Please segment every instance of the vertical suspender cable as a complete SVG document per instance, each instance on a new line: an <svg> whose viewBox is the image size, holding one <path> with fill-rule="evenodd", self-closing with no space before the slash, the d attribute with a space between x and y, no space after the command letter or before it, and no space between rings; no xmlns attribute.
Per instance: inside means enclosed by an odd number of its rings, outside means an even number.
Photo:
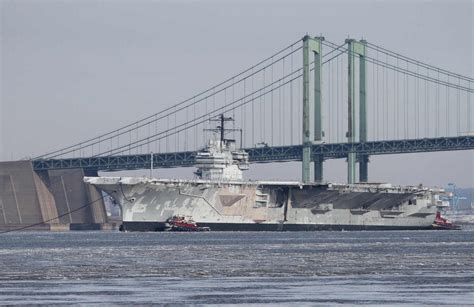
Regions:
<svg viewBox="0 0 474 307"><path fill-rule="evenodd" d="M372 63L371 62L372 70L372 84L371 86L372 90L372 94L371 105L370 109L372 113L372 126L375 129L371 129L372 133L371 132L372 139L370 140L375 141L376 139L376 134L375 130L377 130L376 123L376 110L375 112L377 98L376 97L376 72L375 74L376 69L376 65Z"/></svg>
<svg viewBox="0 0 474 307"><path fill-rule="evenodd" d="M405 131L406 112L406 103L405 99L406 85L406 79L404 75L402 75L402 81L403 93L401 93L402 115L401 113L402 120L401 123L402 128L401 133L401 137L405 139L406 139L406 134L405 136L406 130ZM403 65L403 62L400 64Z"/></svg>
<svg viewBox="0 0 474 307"><path fill-rule="evenodd" d="M339 65L340 59L338 58L340 57L336 58L336 83L336 115L334 119L335 120L336 134L335 142L338 143L339 141L339 87L343 87L339 85Z"/></svg>
<svg viewBox="0 0 474 307"><path fill-rule="evenodd" d="M457 94L457 96L456 101L457 99L456 116L456 136L459 136L460 134L460 120L461 122L460 113L460 92L458 89ZM460 86L460 79L458 76L458 86ZM468 94L469 96L469 93Z"/></svg>
<svg viewBox="0 0 474 307"><path fill-rule="evenodd" d="M242 124L241 128L242 130L242 134L241 147L244 148L245 146L243 139L247 139L246 138L245 136L247 131L246 130L246 105L245 105L241 107L241 120ZM243 87L243 94L242 99L243 101L245 96L246 98L246 80L244 80Z"/></svg>
<svg viewBox="0 0 474 307"><path fill-rule="evenodd" d="M213 89L212 96L212 107L210 112L209 113L209 119L211 119L213 113L216 108L215 97L215 89ZM211 129L215 128L211 126L210 129ZM226 110L222 110L223 113ZM208 125L210 125L210 122L208 122ZM243 81L245 82L245 78Z"/></svg>
<svg viewBox="0 0 474 307"><path fill-rule="evenodd" d="M332 107L331 126L331 132L332 140L335 144L337 141L337 132L336 134L337 128L337 109L336 111L337 105L337 98L336 100L337 92L337 80L335 80L335 75L336 75L335 71L337 72L336 67L337 69L337 59L332 61L331 65L331 69L329 78L331 81L332 90L331 93L331 100L327 103L330 103Z"/></svg>
<svg viewBox="0 0 474 307"><path fill-rule="evenodd" d="M326 70L328 74L328 83L327 81L328 89L328 95L326 101L327 109L329 114L328 116L328 120L326 120L327 127L326 136L330 143L332 142L333 133L331 127L332 129L333 122L332 118L333 114L333 109L332 92L333 88L331 80L332 74L332 66L331 61L328 62L329 68L330 69L326 69Z"/></svg>
<svg viewBox="0 0 474 307"><path fill-rule="evenodd" d="M389 139L389 73L388 69L385 69L385 90L386 102L385 115L386 135L385 139ZM388 63L389 59L388 60L388 55L386 55L386 63Z"/></svg>
<svg viewBox="0 0 474 307"><path fill-rule="evenodd" d="M270 132L271 130L271 144L273 147L274 143L274 124L273 126L274 118L274 89L273 91L274 84L273 86L274 78L274 63L271 67L271 82L272 86L270 100L271 114L270 118L271 122ZM272 57L272 61L273 63L273 59Z"/></svg>
<svg viewBox="0 0 474 307"><path fill-rule="evenodd" d="M337 105L337 98L336 100L337 92L337 80L335 80L335 75L336 75L335 71L337 72L336 67L337 69L337 59L332 61L331 66L330 76L329 77L331 81L331 88L332 86L331 95L331 100L327 103L330 103L332 107L331 126L331 130L332 142L336 143L337 141L337 132L336 134L337 128L337 109L336 111Z"/></svg>
<svg viewBox="0 0 474 307"><path fill-rule="evenodd" d="M147 137L150 138L151 135L150 130L150 124L147 125L148 129L148 133ZM148 153L152 152L150 150L150 142L147 142L147 153Z"/></svg>
<svg viewBox="0 0 474 307"><path fill-rule="evenodd" d="M232 118L233 118L232 122L232 126L233 132L232 130L233 139L236 140L236 138L235 131L236 133L235 126L236 117L235 113L235 109L233 109L232 112ZM235 86L236 85L232 86L232 102L236 101L235 100Z"/></svg>
<svg viewBox="0 0 474 307"><path fill-rule="evenodd" d="M399 139L399 135L400 117L400 106L401 102L399 90L400 88L399 83L400 75L398 74L396 74L396 91L395 89L396 101L396 139ZM396 61L396 67L399 67L399 59L397 56Z"/></svg>
<svg viewBox="0 0 474 307"><path fill-rule="evenodd" d="M184 151L188 150L187 149L188 143L188 130L187 126L188 120L188 108L187 106L185 110L185 114L186 122L184 128Z"/></svg>
<svg viewBox="0 0 474 307"><path fill-rule="evenodd" d="M409 114L410 114L408 98L409 100L409 81L408 74L406 74L405 77L406 84L405 93L405 113L406 111L405 118L405 130L404 134L405 134L404 138L407 139L409 138ZM408 61L406 61L406 68L408 72L409 65Z"/></svg>
<svg viewBox="0 0 474 307"><path fill-rule="evenodd" d="M135 128L135 133L136 131L135 135L136 139L134 140L138 140L139 138L138 132L138 128ZM138 154L139 147L138 149L138 146L135 150L135 154ZM138 127L138 124L137 125Z"/></svg>
<svg viewBox="0 0 474 307"><path fill-rule="evenodd" d="M130 145L132 142L132 130L130 130L129 133L129 155L131 155L131 145Z"/></svg>
<svg viewBox="0 0 474 307"><path fill-rule="evenodd" d="M407 114L406 113L405 126L405 139L411 138L410 137L410 104L408 100L410 96L409 97L410 89L410 81L408 77L408 74L406 74L405 77L406 82L405 97L405 107ZM407 68L406 68L408 72L408 60L406 63Z"/></svg>
<svg viewBox="0 0 474 307"><path fill-rule="evenodd" d="M155 114L154 127L155 125L154 134L156 134L158 130L157 125L158 127L158 121L156 119L157 116ZM159 141L155 141L155 143L154 152L158 153L159 152L158 147L158 145Z"/></svg>
<svg viewBox="0 0 474 307"><path fill-rule="evenodd" d="M251 129L252 133L252 137L251 146L255 146L255 108L254 89L254 76L252 75L251 83L251 87L252 95L251 94L252 104L251 106L252 110L252 117L251 115L252 121L252 127ZM253 70L252 71L253 73Z"/></svg>
<svg viewBox="0 0 474 307"><path fill-rule="evenodd" d="M294 86L293 82L294 81L290 82L290 145L294 145L294 137L293 132L294 120L293 107L294 109L293 100L293 86ZM290 71L292 72L294 67L293 62L293 54L291 54L290 57ZM291 47L291 51L293 51L293 47Z"/></svg>
<svg viewBox="0 0 474 307"><path fill-rule="evenodd" d="M179 137L179 133L177 129L177 114L176 109L175 107L174 116L174 129L176 133L177 140L175 144L175 149L176 147L175 151L178 152L179 150L179 141L180 143Z"/></svg>
<svg viewBox="0 0 474 307"><path fill-rule="evenodd" d="M341 126L341 138L342 136L341 142L345 142L345 131L344 126L347 121L347 117L346 119L344 115L345 115L349 116L347 114L342 111L346 109L344 107L345 101L345 96L346 86L342 86L346 84L346 75L344 71L344 67L346 66L345 60L347 60L345 58L341 58L341 86L341 120L339 120L339 122ZM347 82L349 82L348 79Z"/></svg>
<svg viewBox="0 0 474 307"><path fill-rule="evenodd" d="M265 111L266 103L266 95L264 94L262 98L263 100L263 102L261 108L261 119L262 123L261 125L262 129L261 134L262 132L262 136L261 140L263 143L266 139L266 132L265 134L266 126L266 115L267 115ZM266 84L266 71L264 68L263 73L263 87L261 88L265 88Z"/></svg>
<svg viewBox="0 0 474 307"><path fill-rule="evenodd" d="M207 143L206 136L207 133L206 130L205 130L208 124L209 123L205 122L203 124L202 134L203 140L202 138L203 144L202 142L203 146L206 146ZM205 101L205 108L204 115L205 117L208 113L208 99L206 96Z"/></svg>
<svg viewBox="0 0 474 307"><path fill-rule="evenodd" d="M212 98L213 107L212 111L214 111L216 108L216 103L215 98L216 94L215 93L215 89L213 89ZM244 79L244 83L245 81L247 79Z"/></svg>
<svg viewBox="0 0 474 307"><path fill-rule="evenodd" d="M445 116L446 126L445 124L446 130L446 135L444 136L448 137L449 135L449 120L450 116L449 104L450 94L449 87L445 87L446 98L445 107ZM449 74L447 77L447 81L449 84Z"/></svg>
<svg viewBox="0 0 474 307"><path fill-rule="evenodd" d="M470 133L472 132L471 127L471 116L472 118L471 110L471 95L468 91L467 96L467 132ZM468 81L468 88L471 89L471 81Z"/></svg>
<svg viewBox="0 0 474 307"><path fill-rule="evenodd" d="M283 145L282 142L282 138L283 138L282 134L282 129L283 125L282 120L282 86L281 86L283 83L281 79L278 85L278 124L277 122L278 128L278 141L280 146Z"/></svg>
<svg viewBox="0 0 474 307"><path fill-rule="evenodd" d="M440 117L439 106L440 108L439 94L440 96L440 87L438 83L436 86L436 127L435 129L436 133L436 137L439 137L439 133ZM438 81L440 77L439 73L439 69L438 71L437 77Z"/></svg>
<svg viewBox="0 0 474 307"><path fill-rule="evenodd" d="M392 93L393 99L393 119L392 117L393 123L393 139L397 139L397 120L398 122L397 115L397 107L398 103L397 98L397 84L396 80L397 76L397 73L394 69L393 71L393 91L392 89L393 95Z"/></svg>
<svg viewBox="0 0 474 307"><path fill-rule="evenodd" d="M198 138L198 134L199 126L198 126L194 128L194 136L193 145L192 149L194 150L198 150L198 144L197 146ZM194 103L195 101L195 97L193 100L194 108L193 114L196 116L198 115L197 112L196 104Z"/></svg>
<svg viewBox="0 0 474 307"><path fill-rule="evenodd" d="M281 115L280 120L280 124L281 128L280 131L282 140L281 145L285 145L285 128L286 124L285 115L285 87L283 84L283 80L279 83L281 83L280 91L279 96L280 94L280 109L281 107L280 113ZM283 71L282 76L286 75L285 74L285 58L283 58L282 63L282 67Z"/></svg>
<svg viewBox="0 0 474 307"><path fill-rule="evenodd" d="M427 138L429 137L430 119L429 112L428 112L429 90L428 82L429 81L425 80L425 122L425 137ZM427 68L427 74L429 77L429 71Z"/></svg>
<svg viewBox="0 0 474 307"><path fill-rule="evenodd" d="M301 93L302 89L301 78L298 78L297 91L297 114L297 125L298 129L297 130L298 132L297 137L300 143L301 142L303 137L302 134L302 128L301 130L302 125L302 121L301 123L302 117L302 104Z"/></svg>
<svg viewBox="0 0 474 307"><path fill-rule="evenodd" d="M419 134L419 121L420 123L419 114L419 78L415 78L415 114L414 118L415 124L415 138L418 138ZM418 66L417 64L416 69L417 74L419 74L419 64Z"/></svg>
<svg viewBox="0 0 474 307"><path fill-rule="evenodd" d="M381 92L382 98L382 118L383 116L382 125L383 125L382 129L383 131L382 136L384 140L387 140L386 131L386 123L385 117L387 112L386 111L386 87L385 77L387 69L383 67L382 72L382 94Z"/></svg>
<svg viewBox="0 0 474 307"><path fill-rule="evenodd" d="M376 126L377 127L376 130L377 130L376 137L377 140L380 140L379 134L380 130L379 119L379 104L380 106L379 91L380 93L379 86L380 82L379 75L379 70L380 68L377 64L376 71L377 78L376 93L377 97L376 102L377 100L376 109L376 119L377 117ZM379 58L379 54L378 50L376 55L377 63Z"/></svg>

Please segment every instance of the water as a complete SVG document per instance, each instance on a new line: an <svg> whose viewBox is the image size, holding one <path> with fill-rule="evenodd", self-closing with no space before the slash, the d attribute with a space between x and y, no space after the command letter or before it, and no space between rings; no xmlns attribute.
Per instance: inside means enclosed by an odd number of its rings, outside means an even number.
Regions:
<svg viewBox="0 0 474 307"><path fill-rule="evenodd" d="M453 305L474 304L474 230L455 231L325 232L243 232L161 233L75 232L58 233L38 232L11 233L0 236L0 302L4 304L105 304L155 303L190 304L221 304L286 305L296 303L300 305L379 304L430 305Z"/></svg>

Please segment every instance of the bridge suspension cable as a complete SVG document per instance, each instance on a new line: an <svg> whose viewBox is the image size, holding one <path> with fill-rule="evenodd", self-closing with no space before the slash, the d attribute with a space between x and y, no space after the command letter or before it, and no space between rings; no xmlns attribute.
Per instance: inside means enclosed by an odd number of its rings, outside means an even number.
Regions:
<svg viewBox="0 0 474 307"><path fill-rule="evenodd" d="M372 119L370 132L372 140L389 139L450 136L458 136L471 133L472 121L473 116L471 102L474 90L472 86L473 78L461 75L402 55L370 43L364 42L368 50L364 56L366 63L372 65L372 70L368 69L366 73L370 76L372 91L368 91L368 110ZM323 45L334 49L339 46L329 41L323 41ZM349 54L349 49L341 48L343 53ZM358 58L359 54L350 54Z"/></svg>
<svg viewBox="0 0 474 307"><path fill-rule="evenodd" d="M438 84L469 92L474 93L474 89L469 87L461 86L457 84L446 81L440 80L440 77L436 78L409 70L380 60L366 55L365 57L368 62L402 73ZM449 72L440 68L430 66L429 69L438 72L448 72L444 75L456 76L460 79L469 82L474 82L474 79ZM427 67L430 65L414 60L404 60L409 63L413 63L422 67ZM335 48L336 44L331 42L323 41L323 44L330 47ZM342 48L342 53L348 54L349 50L346 48ZM394 57L397 58L402 59L404 58L396 53L392 53L398 55ZM387 52L382 52L387 55L392 55Z"/></svg>
<svg viewBox="0 0 474 307"><path fill-rule="evenodd" d="M167 117L205 100L234 86L240 83L271 66L301 49L301 46L295 49L294 46L302 41L299 40L278 51L271 56L260 61L256 64L225 80L191 97L176 104L151 115L114 130L75 144L36 157L33 159L42 159L59 157L60 156L82 150L86 147L93 146L133 131ZM265 63L269 63L257 70L255 69ZM208 95L197 100L196 99L208 93ZM178 110L177 106L182 106ZM279 57L282 53L286 53ZM190 102L188 105L184 105Z"/></svg>
<svg viewBox="0 0 474 307"><path fill-rule="evenodd" d="M266 85L264 80L264 86L256 90L252 87L251 93L247 95L246 84L244 80L243 87L244 97L209 112L206 111L204 115L196 117L192 120L186 122L169 129L153 134L120 147L117 147L112 150L99 153L93 156L99 156L107 154L112 155L123 153L131 149L135 149L151 142L155 142L172 135L177 135L181 132L194 127L207 121L206 118L208 119L216 115L220 112L230 112L226 107L250 96L252 104L259 98L265 97L266 94L272 94L278 90L278 122L280 123L279 128L279 143L285 143L285 123L284 125L285 117L283 110L284 108L282 103L285 96L284 86L290 82L285 82L285 79L302 70L302 68L300 68L276 80L276 81L272 79L272 82ZM247 101L229 109L232 110L235 118L235 111L237 108L241 108L241 125L244 129L248 125L246 115L245 108ZM281 61L283 67L282 71L285 71L285 60L287 56L283 56L277 60L273 61L268 65L257 70L256 73L264 71L270 67L271 75L273 77L273 67L277 62ZM271 111L270 122L271 131L273 132L275 126L274 109L272 106ZM255 145L255 131L254 119L251 122L251 134L250 138ZM342 45L323 56L323 58L329 56L334 51L339 50L343 46ZM292 46L292 51L287 55L292 55L302 47L295 48L294 51ZM252 108L251 118L255 118L254 113L256 108ZM204 98L208 99L212 96L214 100L214 96L217 92ZM290 86L290 101L293 94ZM293 132L290 132L290 139L292 139ZM293 125L290 125L290 130L292 131ZM292 113L292 105L290 108L290 113ZM156 136L161 136L163 137L156 138ZM267 90L263 93L260 93L264 90ZM272 101L276 98L274 95ZM276 85L281 82L280 86ZM289 118L293 118L292 114ZM330 60L323 62L326 63ZM310 70L313 71L314 67ZM336 57L340 55L339 53ZM177 130L176 128L181 128Z"/></svg>
<svg viewBox="0 0 474 307"><path fill-rule="evenodd" d="M90 156L115 153L119 148L122 154L122 149L127 148L130 155L133 148L131 145L139 143L158 133L158 122L162 120L166 121L166 131L172 131L177 125L177 114L184 111L187 123L193 122L188 120L190 108L194 106L194 115L196 115L196 105L204 103L207 116L210 117L213 112L207 112L209 106L208 101L212 98L212 109L216 107L216 95L224 94L224 104L227 100L227 91L232 90L232 95L235 99L235 87L243 87L244 97L247 90L247 85L252 86L252 93L256 94L254 83L259 74L263 73L264 84L266 72L271 71L271 80L276 70L283 74L286 70L285 61L290 57L293 64L293 55L300 50L303 46L296 46L296 42L270 56L240 73L194 96L166 109L122 127L101 135L73 145L39 156L34 159L48 159L61 157L70 154L75 155L84 151L90 150ZM275 106L272 98L270 108L271 114L277 109L278 119L276 123L274 116L270 116L270 135L273 143L274 131L278 136L277 141L282 144L286 142L285 134L287 129L284 109L289 109L292 118L296 115L299 119L299 113L293 114L294 106L283 103L287 95L284 87L275 87L276 83L272 82L273 89L267 93L273 94L276 90L279 103ZM252 104L251 138L252 144L255 144L255 100ZM240 116L243 129L247 127L247 118L244 104ZM340 44L322 57L326 58L344 46ZM184 147L187 148L189 144L189 134L185 128L184 141ZM290 131L289 140L293 143L294 125L290 122ZM139 129L146 129L148 137L139 137ZM175 143L175 151L177 151L180 142L178 130ZM127 135L126 145L121 145L120 139ZM293 92L291 87L289 100L293 103ZM324 64L339 56L342 52L322 63ZM266 106L264 102L260 114L265 113ZM170 150L168 139L166 139L166 151ZM278 70L274 67L279 63L283 65ZM146 143L149 153L151 141ZM278 121L279 131L275 131L275 126ZM264 134L266 129L262 127L260 134ZM194 143L196 143L197 130L195 132ZM261 124L265 125L265 116ZM94 148L98 149L98 153L94 153ZM154 124L154 133L151 131ZM203 141L207 138L203 136Z"/></svg>
<svg viewBox="0 0 474 307"><path fill-rule="evenodd" d="M165 130L153 135L149 136L114 149L111 151L106 151L99 153L93 156L111 155L115 155L126 152L131 148L132 149L138 148L147 144L147 143L157 141L170 136L174 135L208 121L210 117L216 116L221 113L226 113L237 109L252 102L265 95L283 87L284 86L296 80L303 75L297 73L302 71L302 67L288 74L270 83L264 87L247 94L243 97L222 106L218 107L211 111L186 122L179 124L172 128ZM260 92L263 90L267 90L262 93Z"/></svg>
<svg viewBox="0 0 474 307"><path fill-rule="evenodd" d="M48 159L74 155L96 157L115 155L167 152L193 151L202 147L208 138L207 131L210 118L226 112L235 119L234 123L240 124L240 129L233 127L235 140L235 131L240 130L240 144L245 147L298 145L302 142L302 114L301 97L302 55L298 53L302 48L299 40L241 72L189 98L149 116L109 132L76 144L50 152L34 159ZM447 136L470 132L472 115L471 98L474 89L471 84L474 79L432 66L372 44L365 42L369 54L364 54L366 63L373 67L366 70L366 84L372 88L367 90L367 118L373 118L368 122L370 139L376 141L381 140ZM348 80L347 71L348 58L340 55L351 55L345 43L340 45L322 39L325 52L322 56L323 116L324 142L346 142L347 120L346 108L348 95L347 84ZM310 71L314 71L314 62L310 62Z"/></svg>
<svg viewBox="0 0 474 307"><path fill-rule="evenodd" d="M435 71L439 71L447 75L451 76L470 82L474 82L474 78L469 77L465 76L431 65L406 56L400 54L389 50L374 44L367 42L367 46L375 50L389 55L403 60L416 65Z"/></svg>

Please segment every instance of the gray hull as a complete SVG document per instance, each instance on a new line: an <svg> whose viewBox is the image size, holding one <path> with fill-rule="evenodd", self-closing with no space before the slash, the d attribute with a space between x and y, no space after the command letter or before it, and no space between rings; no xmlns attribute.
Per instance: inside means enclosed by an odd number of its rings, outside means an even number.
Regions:
<svg viewBox="0 0 474 307"><path fill-rule="evenodd" d="M391 230L432 230L434 226L388 226L366 225L330 225L308 224L247 224L225 223L199 223L199 227L208 227L214 231L368 231ZM166 224L158 222L124 222L119 230L126 231L153 232L166 231Z"/></svg>
<svg viewBox="0 0 474 307"><path fill-rule="evenodd" d="M214 230L249 230L280 231L303 230L351 230L430 229L437 211L435 195L428 189L393 187L375 184L355 185L330 185L303 184L296 182L219 182L202 180L192 181L168 180L153 180L141 178L98 177L86 177L85 181L96 186L110 195L121 205L123 218L123 229L131 231L157 231L164 230L164 223L171 217L176 215L192 217L200 226L206 226Z"/></svg>

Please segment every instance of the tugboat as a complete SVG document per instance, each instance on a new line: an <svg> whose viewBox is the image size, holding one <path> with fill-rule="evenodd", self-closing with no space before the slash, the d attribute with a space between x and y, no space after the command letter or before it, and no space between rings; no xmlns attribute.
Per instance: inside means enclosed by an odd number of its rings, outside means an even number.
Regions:
<svg viewBox="0 0 474 307"><path fill-rule="evenodd" d="M460 230L462 228L459 226L454 224L450 221L447 219L442 217L440 212L438 211L436 214L435 220L433 224L432 225L434 229L456 230Z"/></svg>
<svg viewBox="0 0 474 307"><path fill-rule="evenodd" d="M188 232L207 231L211 231L209 227L198 227L196 222L190 218L183 216L173 216L167 220L165 226L166 226L165 231Z"/></svg>

